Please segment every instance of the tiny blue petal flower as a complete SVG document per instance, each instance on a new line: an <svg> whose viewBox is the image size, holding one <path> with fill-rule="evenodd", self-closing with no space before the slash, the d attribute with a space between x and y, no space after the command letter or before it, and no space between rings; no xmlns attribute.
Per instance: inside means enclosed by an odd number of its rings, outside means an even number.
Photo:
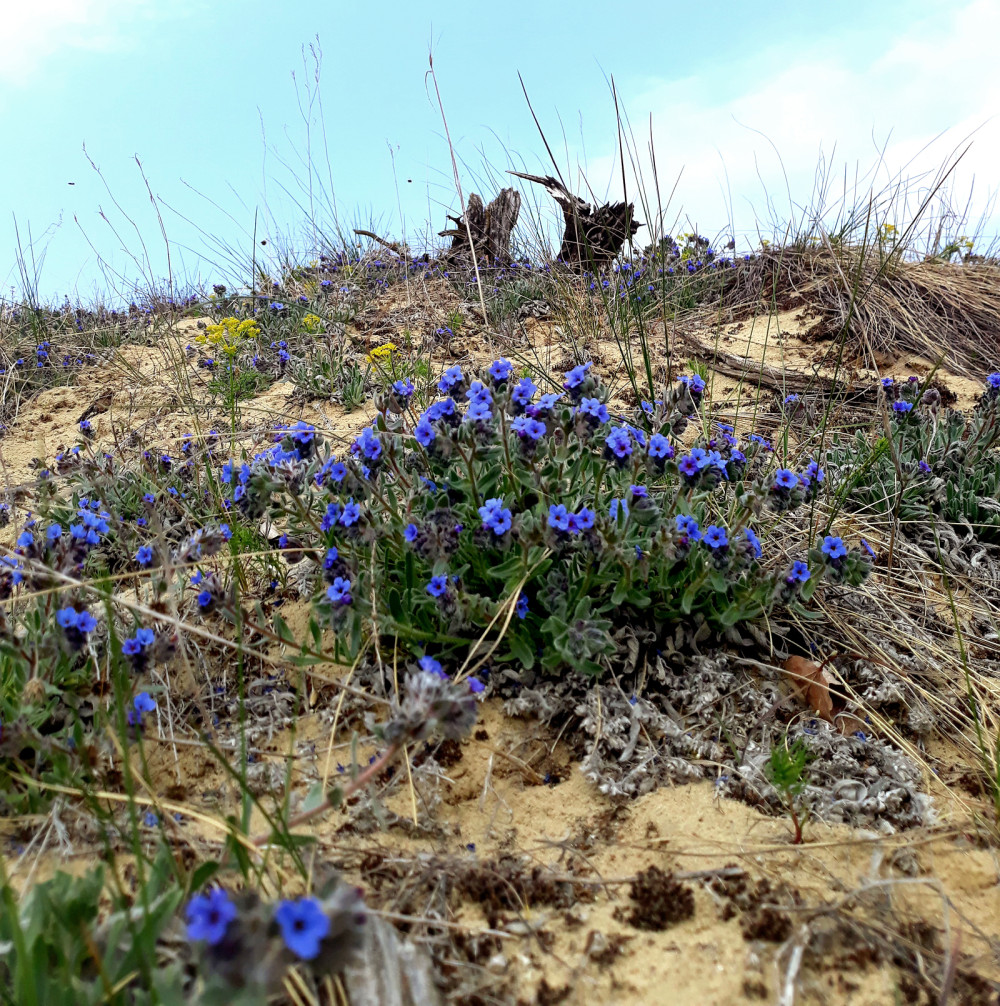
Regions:
<svg viewBox="0 0 1000 1006"><path fill-rule="evenodd" d="M434 658L428 655L424 655L419 660L419 665L422 671L433 674L443 679L447 679L447 675L443 670L441 663Z"/></svg>
<svg viewBox="0 0 1000 1006"><path fill-rule="evenodd" d="M797 582L804 583L811 577L811 573L806 563L800 560L796 560L793 564L790 572L786 579L789 583Z"/></svg>
<svg viewBox="0 0 1000 1006"><path fill-rule="evenodd" d="M831 559L836 559L846 556L847 552L847 548L841 537L826 535L820 550Z"/></svg>
<svg viewBox="0 0 1000 1006"><path fill-rule="evenodd" d="M729 543L728 537L724 528L716 525L710 525L704 532L702 540L706 545L714 550L726 547Z"/></svg>
<svg viewBox="0 0 1000 1006"><path fill-rule="evenodd" d="M492 363L489 369L490 376L497 382L504 381L508 379L513 370L513 366L508 360L501 358Z"/></svg>
<svg viewBox="0 0 1000 1006"><path fill-rule="evenodd" d="M189 940L203 940L210 946L214 946L221 942L228 926L237 916L237 909L223 889L215 888L206 895L197 895L186 906L187 934Z"/></svg>
<svg viewBox="0 0 1000 1006"><path fill-rule="evenodd" d="M427 593L434 597L440 597L447 591L447 575L438 575L432 577L426 586Z"/></svg>

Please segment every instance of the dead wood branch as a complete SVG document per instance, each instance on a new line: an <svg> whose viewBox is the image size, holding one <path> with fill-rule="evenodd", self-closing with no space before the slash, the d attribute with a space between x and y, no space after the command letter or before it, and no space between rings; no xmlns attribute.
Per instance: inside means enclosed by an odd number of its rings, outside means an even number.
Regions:
<svg viewBox="0 0 1000 1006"><path fill-rule="evenodd" d="M626 242L634 236L641 225L634 217L634 204L618 202L594 206L568 191L559 181L551 176L539 176L518 172L509 172L517 177L542 185L560 207L564 215L565 229L558 259L574 268L586 266L598 268L615 259Z"/></svg>

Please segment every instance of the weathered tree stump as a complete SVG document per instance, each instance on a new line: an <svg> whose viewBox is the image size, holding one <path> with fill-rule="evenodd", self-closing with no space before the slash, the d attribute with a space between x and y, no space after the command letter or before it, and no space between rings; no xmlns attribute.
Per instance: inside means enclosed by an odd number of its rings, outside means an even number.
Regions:
<svg viewBox="0 0 1000 1006"><path fill-rule="evenodd" d="M595 207L568 191L562 183L552 176L539 176L512 171L515 176L543 185L562 210L565 222L565 230L558 258L567 265L576 268L587 267L598 268L615 259L626 241L636 234L642 224L634 219L634 203L609 203Z"/></svg>
<svg viewBox="0 0 1000 1006"><path fill-rule="evenodd" d="M474 193L470 194L465 213L460 217L448 216L455 226L438 233L442 237L453 237L452 245L445 254L446 259L471 259L472 254L481 259L485 256L489 263L507 264L511 259L509 246L512 231L517 221L521 200L520 193L512 188L505 188L485 207L480 197Z"/></svg>

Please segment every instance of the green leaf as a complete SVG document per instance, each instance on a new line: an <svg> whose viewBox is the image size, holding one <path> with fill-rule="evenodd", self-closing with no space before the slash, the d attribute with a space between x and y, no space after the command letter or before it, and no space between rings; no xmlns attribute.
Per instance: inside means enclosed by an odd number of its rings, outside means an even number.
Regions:
<svg viewBox="0 0 1000 1006"><path fill-rule="evenodd" d="M215 861L208 861L196 867L191 876L190 889L192 893L197 891L204 887L207 882L215 875L219 868L219 863Z"/></svg>
<svg viewBox="0 0 1000 1006"><path fill-rule="evenodd" d="M519 632L508 633L507 641L510 648L510 655L521 664L524 669L529 670L533 668L535 661L535 654L529 640Z"/></svg>
<svg viewBox="0 0 1000 1006"><path fill-rule="evenodd" d="M507 580L512 576L518 579L523 575L523 559L521 555L515 554L500 564L492 566L487 570L487 574L491 577L503 580Z"/></svg>
<svg viewBox="0 0 1000 1006"><path fill-rule="evenodd" d="M285 644L296 645L296 640L294 635L279 613L275 612L273 617L274 631Z"/></svg>

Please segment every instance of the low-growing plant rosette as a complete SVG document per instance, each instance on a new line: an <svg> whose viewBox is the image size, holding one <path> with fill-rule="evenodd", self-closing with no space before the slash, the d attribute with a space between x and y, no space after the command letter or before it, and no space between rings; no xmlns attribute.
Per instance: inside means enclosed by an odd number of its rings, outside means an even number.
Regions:
<svg viewBox="0 0 1000 1006"><path fill-rule="evenodd" d="M354 654L373 622L419 652L429 641L460 653L489 626L504 637L497 657L555 672L568 667L595 675L615 648L613 633L639 616L658 631L672 631L678 622L706 623L719 634L780 604L799 604L824 577L841 575L825 562L810 563L811 577L789 579L783 549L767 547L765 525L817 496L826 475L816 461L774 471L774 453L765 439L752 434L741 440L730 425L718 424L685 449L680 438L704 404L705 383L699 378L684 379L628 416L613 416L607 391L588 362L570 369L550 392L500 359L479 376L450 366L435 384L439 397L420 413L411 408L412 382L400 382L373 425L362 430L341 459L326 453L318 438L288 430L273 449L241 462L226 462L221 479L233 512L253 521L266 516L317 560L323 585L316 602L338 643Z"/></svg>

